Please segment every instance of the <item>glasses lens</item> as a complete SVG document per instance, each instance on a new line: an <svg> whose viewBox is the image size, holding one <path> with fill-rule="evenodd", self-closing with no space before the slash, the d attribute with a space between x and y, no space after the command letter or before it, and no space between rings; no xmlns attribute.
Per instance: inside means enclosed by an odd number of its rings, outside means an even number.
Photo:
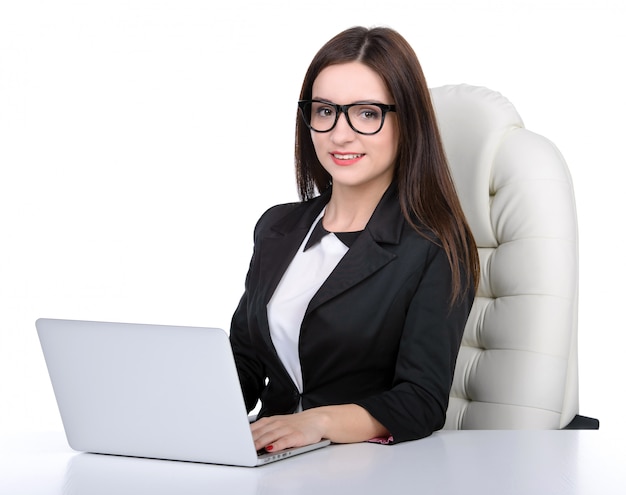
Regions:
<svg viewBox="0 0 626 495"><path fill-rule="evenodd" d="M370 134L378 132L381 129L383 121L383 111L377 105L359 104L349 107L348 113L349 120L354 129L365 134Z"/></svg>
<svg viewBox="0 0 626 495"><path fill-rule="evenodd" d="M304 116L310 126L314 131L323 132L329 131L335 124L337 111L335 107L321 102L317 102L308 102L304 108Z"/></svg>

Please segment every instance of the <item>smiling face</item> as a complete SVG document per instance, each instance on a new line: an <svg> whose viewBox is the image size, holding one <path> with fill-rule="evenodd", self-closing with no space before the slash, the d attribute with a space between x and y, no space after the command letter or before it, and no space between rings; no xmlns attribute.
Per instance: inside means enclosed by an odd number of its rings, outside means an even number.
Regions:
<svg viewBox="0 0 626 495"><path fill-rule="evenodd" d="M397 148L398 134L396 117L392 111L386 115L383 127L378 133L371 135L360 134L351 128L342 113L336 125L331 131L324 133L311 131L312 140L318 158L323 167L332 177L334 189L346 187L353 188L374 189L384 191L392 181ZM390 94L381 78L370 68L359 62L351 62L329 66L322 70L313 83L312 98L341 105L363 102L394 104Z"/></svg>

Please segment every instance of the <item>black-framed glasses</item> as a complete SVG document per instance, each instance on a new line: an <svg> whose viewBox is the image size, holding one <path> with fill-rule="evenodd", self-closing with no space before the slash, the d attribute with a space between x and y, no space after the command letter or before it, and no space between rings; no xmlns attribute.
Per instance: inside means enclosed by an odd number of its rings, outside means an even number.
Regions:
<svg viewBox="0 0 626 495"><path fill-rule="evenodd" d="M305 123L312 131L323 133L331 131L336 125L341 114L344 114L349 125L355 132L366 135L376 134L382 129L387 112L396 110L395 105L367 102L361 102L344 105L340 105L321 100L299 100L298 106Z"/></svg>

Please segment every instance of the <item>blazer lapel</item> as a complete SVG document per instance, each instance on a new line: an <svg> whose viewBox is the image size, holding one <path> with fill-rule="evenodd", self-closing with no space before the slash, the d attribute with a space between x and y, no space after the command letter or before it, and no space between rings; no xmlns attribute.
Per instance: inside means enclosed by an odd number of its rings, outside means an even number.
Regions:
<svg viewBox="0 0 626 495"><path fill-rule="evenodd" d="M269 233L258 241L256 257L258 258L259 271L258 288L258 302L264 309L269 302L275 290L313 223L326 204L330 195L327 193L296 206L293 211L285 216L281 221L274 225ZM262 317L260 321L262 332L269 346L273 347L271 340L266 311L260 311Z"/></svg>
<svg viewBox="0 0 626 495"><path fill-rule="evenodd" d="M371 237L368 232L364 231L320 288L312 299L307 309L306 314L311 312L321 305L357 284L370 276L395 258L395 254L391 253L378 245Z"/></svg>
<svg viewBox="0 0 626 495"><path fill-rule="evenodd" d="M397 198L397 189L394 182L384 194L365 229L312 299L307 309L306 315L322 304L342 293L367 278L393 260L397 256L383 246L387 244L399 244L404 222Z"/></svg>

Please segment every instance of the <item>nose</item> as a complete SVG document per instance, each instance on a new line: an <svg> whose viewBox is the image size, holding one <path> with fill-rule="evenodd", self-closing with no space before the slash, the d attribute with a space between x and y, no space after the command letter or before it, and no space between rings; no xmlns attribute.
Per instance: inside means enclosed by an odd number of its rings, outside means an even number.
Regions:
<svg viewBox="0 0 626 495"><path fill-rule="evenodd" d="M335 126L331 131L331 139L334 143L339 144L349 142L353 140L356 133L350 126L347 120L347 117L342 111L339 116L338 120Z"/></svg>

